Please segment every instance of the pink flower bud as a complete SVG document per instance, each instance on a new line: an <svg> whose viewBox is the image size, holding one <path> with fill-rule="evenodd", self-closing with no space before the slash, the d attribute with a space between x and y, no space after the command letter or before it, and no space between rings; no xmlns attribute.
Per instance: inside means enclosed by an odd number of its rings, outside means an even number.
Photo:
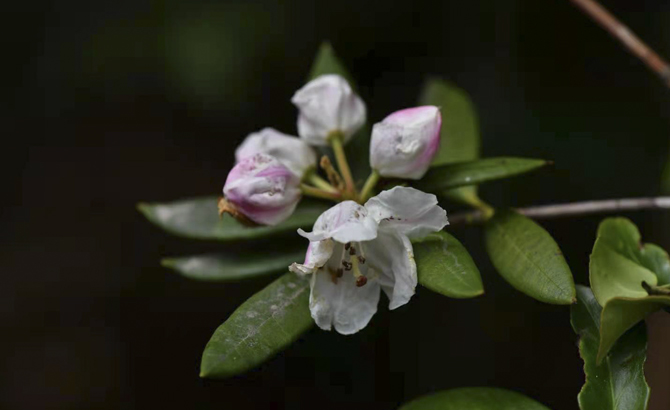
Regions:
<svg viewBox="0 0 670 410"><path fill-rule="evenodd" d="M298 176L302 178L304 174L308 169L316 167L317 159L316 152L302 140L296 137L284 134L272 128L265 128L258 132L250 134L236 150L235 155L238 162L250 156L260 153L270 155L274 157Z"/></svg>
<svg viewBox="0 0 670 410"><path fill-rule="evenodd" d="M224 195L228 203L232 204L238 211L255 223L267 225L275 225L287 219L293 212L301 197L300 184L300 178L273 157L265 154L256 154L241 161L230 171L223 189Z"/></svg>
<svg viewBox="0 0 670 410"><path fill-rule="evenodd" d="M434 106L421 106L395 112L386 117L383 121L374 125L372 133L370 151L370 159L371 167L379 172L380 176L410 179L420 179L427 171L433 158L438 151L440 140L441 116L438 108Z"/></svg>
<svg viewBox="0 0 670 410"><path fill-rule="evenodd" d="M331 74L320 76L308 83L295 93L291 101L300 109L297 126L300 137L311 145L323 146L328 145L327 137L334 132L343 133L345 143L362 127L366 120L366 108L364 102L351 88L345 79L338 75Z"/></svg>

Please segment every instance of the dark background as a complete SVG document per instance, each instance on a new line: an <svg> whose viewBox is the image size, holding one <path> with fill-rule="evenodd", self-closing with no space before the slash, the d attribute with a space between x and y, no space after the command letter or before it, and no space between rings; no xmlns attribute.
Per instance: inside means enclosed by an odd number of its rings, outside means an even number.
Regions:
<svg viewBox="0 0 670 410"><path fill-rule="evenodd" d="M484 156L512 155L554 159L553 169L483 187L483 197L498 206L516 206L589 199L659 194L661 172L669 151L670 89L566 0L454 1L261 1L211 2L62 1L43 4L19 1L3 7L0 40L7 101L3 110L2 186L0 315L2 326L0 365L0 407L9 409L160 408L388 409L424 393L461 386L499 386L525 393L555 409L575 409L583 374L567 307L544 305L518 293L496 276L483 250L479 227L460 227L450 230L468 246L482 272L487 294L474 300L451 300L421 288L410 304L389 314L384 305L367 328L350 338L314 329L259 370L224 382L201 381L198 376L200 355L213 330L249 296L273 279L267 277L228 285L191 282L159 266L160 257L224 249L227 245L187 241L169 236L145 221L135 209L137 201L163 201L218 193L231 166L234 146L248 133L269 125L294 134L296 111L288 100L304 81L319 42L329 39L358 82L373 122L394 110L414 104L425 76L437 74L468 90L480 113ZM670 56L670 1L608 0L603 2L662 55ZM588 257L601 216L542 222L560 244L578 283L587 284ZM649 373L654 409L670 409L670 355L659 348L670 339L670 314L653 319ZM659 211L628 214L639 225L646 240L670 248L669 219Z"/></svg>

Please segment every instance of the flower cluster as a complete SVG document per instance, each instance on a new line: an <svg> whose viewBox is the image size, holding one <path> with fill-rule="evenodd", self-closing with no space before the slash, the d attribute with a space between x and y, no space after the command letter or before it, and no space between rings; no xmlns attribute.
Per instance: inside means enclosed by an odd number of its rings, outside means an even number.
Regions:
<svg viewBox="0 0 670 410"><path fill-rule="evenodd" d="M352 177L343 148L367 121L367 110L364 102L352 89L345 79L338 75L323 75L311 81L295 93L291 101L299 110L297 125L299 137L289 136L269 127L249 135L235 152L236 164L229 174L223 189L224 197L219 204L219 209L250 225L276 225L291 216L303 195L332 200L338 203L318 217L310 234L299 229L299 234L311 241L303 264L292 264L289 270L311 278L310 308L312 316L320 328L329 330L333 327L341 334L354 333L366 326L376 311L381 289L390 299L389 309L394 309L407 303L415 291L417 276L411 240L442 229L448 223L445 211L438 206L436 197L408 187L397 187L372 196L380 177L420 180L426 172L439 147L441 122L440 110L434 106L413 107L395 112L373 126L370 147L370 162L372 173L360 191ZM334 153L337 169L326 155L319 160L314 147L330 146ZM327 180L317 174L317 164L325 172Z"/></svg>

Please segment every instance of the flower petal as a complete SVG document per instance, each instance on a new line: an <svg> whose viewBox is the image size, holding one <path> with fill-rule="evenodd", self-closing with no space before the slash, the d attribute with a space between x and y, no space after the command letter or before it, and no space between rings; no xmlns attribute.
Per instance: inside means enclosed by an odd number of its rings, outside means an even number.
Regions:
<svg viewBox="0 0 670 410"><path fill-rule="evenodd" d="M366 120L366 108L364 102L352 89L343 77L333 74L319 76L311 81L295 93L291 100L300 110L297 126L300 137L309 144L323 146L328 145L327 138L330 133L337 131L344 133L345 142L351 138L356 131L362 127Z"/></svg>
<svg viewBox="0 0 670 410"><path fill-rule="evenodd" d="M380 293L379 283L375 281L370 281L362 287L356 287L354 276L348 272L334 282L330 274L325 270L320 270L312 276L311 284L310 305L311 314L316 323L321 329L330 330L333 325L336 331L345 335L356 333L367 325L376 311Z"/></svg>
<svg viewBox="0 0 670 410"><path fill-rule="evenodd" d="M436 196L432 194L428 194L416 189L407 187L396 187L390 190L384 191L366 202L365 208L369 211L369 215L382 225L391 225L400 232L412 239L423 237L430 233L439 231L448 224L446 211L439 206Z"/></svg>
<svg viewBox="0 0 670 410"><path fill-rule="evenodd" d="M313 232L307 233L303 231L298 231L301 235L313 241L331 238L340 243L346 243L356 241L365 241L373 239L377 236L377 228L378 222L369 216L366 208L353 201L344 201L332 207L319 216L313 227Z"/></svg>
<svg viewBox="0 0 670 410"><path fill-rule="evenodd" d="M380 227L377 239L363 244L367 268L367 276L371 279L377 279L390 300L389 309L394 309L407 303L414 294L417 283L417 271L414 259L412 244L406 236L394 230L391 226Z"/></svg>
<svg viewBox="0 0 670 410"><path fill-rule="evenodd" d="M293 263L289 268L290 271L303 275L308 274L312 274L325 265L333 254L333 250L335 243L329 239L324 239L326 240L310 242L306 254L304 264Z"/></svg>
<svg viewBox="0 0 670 410"><path fill-rule="evenodd" d="M316 152L302 140L296 137L284 134L272 128L265 128L260 131L255 133L249 134L240 146L236 149L235 156L237 162L254 155L258 153L266 154L274 157L299 177L302 177L305 171L310 168L316 166L317 158Z"/></svg>

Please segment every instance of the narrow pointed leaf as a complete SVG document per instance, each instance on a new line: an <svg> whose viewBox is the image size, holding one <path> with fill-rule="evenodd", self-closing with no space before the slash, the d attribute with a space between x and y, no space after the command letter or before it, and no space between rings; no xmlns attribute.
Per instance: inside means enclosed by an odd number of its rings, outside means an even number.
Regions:
<svg viewBox="0 0 670 410"><path fill-rule="evenodd" d="M450 82L438 79L430 79L425 85L419 99L419 105L434 105L440 107L442 118L440 148L433 160L432 167L451 163L475 160L479 157L481 141L476 111L467 93ZM460 188L448 189L438 194L448 199L475 207L480 204L476 186L465 186Z"/></svg>
<svg viewBox="0 0 670 410"><path fill-rule="evenodd" d="M600 327L600 343L597 356L597 363L600 364L610 351L620 337L639 322L642 321L650 314L665 307L670 307L670 296L665 296L655 295L636 299L634 298L623 298L617 297L609 299L604 308L602 313Z"/></svg>
<svg viewBox="0 0 670 410"><path fill-rule="evenodd" d="M540 301L555 304L569 304L574 302L575 294L575 288L572 275L559 247L547 231L533 221L513 211L499 211L485 226L485 240L488 253L494 266L504 279L517 289L526 294Z"/></svg>
<svg viewBox="0 0 670 410"><path fill-rule="evenodd" d="M243 373L262 364L292 343L312 326L313 322L308 306L309 294L309 282L292 273L287 273L247 300L216 330L204 350L202 359L200 376L204 378L226 378Z"/></svg>
<svg viewBox="0 0 670 410"><path fill-rule="evenodd" d="M413 244L414 254L417 267L419 283L429 289L446 296L456 298L469 298L481 295L484 291L480 273L465 247L453 236L445 232L441 232L430 235L422 240Z"/></svg>
<svg viewBox="0 0 670 410"><path fill-rule="evenodd" d="M352 138L345 147L347 158L354 177L357 182L364 181L370 173L369 160L370 126L366 123ZM326 42L321 44L311 68L309 78L311 80L321 75L330 74L337 74L345 78L354 90L358 89L353 77L337 56L333 48L330 43Z"/></svg>
<svg viewBox="0 0 670 410"><path fill-rule="evenodd" d="M578 303L571 307L571 321L573 328L580 336L579 348L581 357L584 361L584 369L586 376L586 382L578 396L579 405L581 410L646 410L650 391L644 377L644 363L646 359L647 338L644 323L641 323L623 336L615 346L607 359L600 365L595 364L600 338L600 324L601 308L590 289L583 286L577 286Z"/></svg>
<svg viewBox="0 0 670 410"><path fill-rule="evenodd" d="M243 225L227 214L219 218L217 208L217 197L204 197L167 203L142 203L138 205L139 211L144 214L147 219L156 225L173 234L184 237L198 239L230 241L257 238L288 232L293 232L297 229L311 227L320 214L327 209L327 204L306 203L300 204L292 216L285 221L275 226L249 227Z"/></svg>
<svg viewBox="0 0 670 410"><path fill-rule="evenodd" d="M443 391L418 398L402 406L399 410L549 410L549 408L517 392L496 388L474 387L469 388L461 388Z"/></svg>
<svg viewBox="0 0 670 410"><path fill-rule="evenodd" d="M161 263L164 267L171 268L187 278L204 281L229 281L238 280L285 271L291 263L302 261L304 257L304 251L285 254L253 254L233 255L225 254L195 256L163 259Z"/></svg>
<svg viewBox="0 0 670 410"><path fill-rule="evenodd" d="M647 292L643 289L642 282L652 285L656 285L658 281L656 274L648 268L660 267L665 272L660 260L663 256L657 247L645 247L640 243L641 236L636 226L629 220L625 218L607 218L599 226L597 237L590 259L590 282L594 295L602 307L613 297L641 298L647 296Z"/></svg>
<svg viewBox="0 0 670 410"><path fill-rule="evenodd" d="M475 185L494 180L506 178L535 170L548 164L546 160L503 157L499 158L490 158L444 165L430 169L426 174L423 179L414 184L419 189L429 192L436 192L440 193L447 189L470 185Z"/></svg>

